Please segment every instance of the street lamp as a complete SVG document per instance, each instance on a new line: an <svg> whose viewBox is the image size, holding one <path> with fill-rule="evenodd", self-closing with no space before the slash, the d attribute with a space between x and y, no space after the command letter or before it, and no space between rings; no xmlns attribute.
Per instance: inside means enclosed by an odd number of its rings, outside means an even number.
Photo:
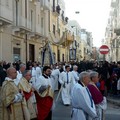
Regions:
<svg viewBox="0 0 120 120"><path fill-rule="evenodd" d="M80 14L80 12L79 11L75 11L75 14Z"/></svg>

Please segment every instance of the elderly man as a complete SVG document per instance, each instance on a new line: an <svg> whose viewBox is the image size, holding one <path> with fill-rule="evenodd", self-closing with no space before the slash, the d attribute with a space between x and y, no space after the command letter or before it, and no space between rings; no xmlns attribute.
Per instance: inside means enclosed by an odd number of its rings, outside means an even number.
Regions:
<svg viewBox="0 0 120 120"><path fill-rule="evenodd" d="M24 97L27 103L26 109L28 109L28 113L25 113L28 115L29 119L32 119L37 117L36 114L32 101L33 89L31 85L29 83L30 80L32 76L31 77L31 72L29 70L25 70L22 74L23 77L20 81L19 85L19 89L21 89L23 91Z"/></svg>
<svg viewBox="0 0 120 120"><path fill-rule="evenodd" d="M73 74L75 81L75 83L77 83L79 79L79 73L76 71L78 70L78 66L74 65L73 68L72 74Z"/></svg>
<svg viewBox="0 0 120 120"><path fill-rule="evenodd" d="M72 91L72 120L91 120L97 116L96 113L96 111L94 103L92 99L92 97L87 87L86 87L90 81L89 73L85 72L84 72L80 73L80 74L78 83L75 84Z"/></svg>
<svg viewBox="0 0 120 120"><path fill-rule="evenodd" d="M22 77L23 77L22 74L25 70L26 69L26 65L22 63L21 65L20 63L20 67L18 72L17 70L17 79L15 80L15 84L18 85Z"/></svg>
<svg viewBox="0 0 120 120"><path fill-rule="evenodd" d="M25 112L24 109L24 105L26 105L26 104L23 100L23 96L22 92L18 89L14 82L15 78L16 80L17 72L15 68L8 68L7 70L7 74L8 78L7 76L5 80L3 83L1 91L1 97L0 95L1 100L0 105L1 103L0 107L1 105L2 109L0 113L0 120L29 120L24 118L26 118L26 114L23 112Z"/></svg>

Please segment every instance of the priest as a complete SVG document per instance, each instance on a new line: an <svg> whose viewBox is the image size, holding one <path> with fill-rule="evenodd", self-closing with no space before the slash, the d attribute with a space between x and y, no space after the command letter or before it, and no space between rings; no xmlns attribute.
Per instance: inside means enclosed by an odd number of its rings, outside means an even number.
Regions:
<svg viewBox="0 0 120 120"><path fill-rule="evenodd" d="M24 100L23 102L23 93L22 95L21 90L19 90L14 81L15 81L17 74L17 72L15 68L8 68L7 71L7 77L6 77L4 82L3 83L1 90L1 97L0 95L1 100L0 105L2 109L0 113L0 120L28 120L26 115L25 112L24 107L26 104Z"/></svg>
<svg viewBox="0 0 120 120"><path fill-rule="evenodd" d="M25 70L22 74L23 77L22 78L19 84L19 90L20 88L23 92L25 100L27 104L26 109L28 109L28 113L25 113L30 117L28 118L33 119L37 117L36 114L36 112L34 106L32 102L32 97L34 93L33 94L34 91L32 87L29 83L30 80L32 76L30 71L29 70Z"/></svg>

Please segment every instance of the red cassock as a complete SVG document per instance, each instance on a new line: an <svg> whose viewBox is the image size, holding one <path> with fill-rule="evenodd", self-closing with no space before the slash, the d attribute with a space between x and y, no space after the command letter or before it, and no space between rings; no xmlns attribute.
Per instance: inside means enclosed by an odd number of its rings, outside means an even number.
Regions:
<svg viewBox="0 0 120 120"><path fill-rule="evenodd" d="M52 107L53 103L53 98L49 96L44 97L40 97L36 91L35 93L37 105L38 115L37 114L38 120L45 120L47 117Z"/></svg>

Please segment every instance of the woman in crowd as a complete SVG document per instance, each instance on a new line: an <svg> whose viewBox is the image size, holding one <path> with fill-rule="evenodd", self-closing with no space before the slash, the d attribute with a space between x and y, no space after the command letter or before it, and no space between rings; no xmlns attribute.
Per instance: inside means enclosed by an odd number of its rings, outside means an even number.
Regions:
<svg viewBox="0 0 120 120"><path fill-rule="evenodd" d="M105 92L105 80L104 76L101 75L99 80L100 82L100 88L99 88L103 96L104 96Z"/></svg>
<svg viewBox="0 0 120 120"><path fill-rule="evenodd" d="M99 78L98 77L98 73L94 71L90 72L90 78L91 80L88 86L88 88L91 94L96 107L97 113L98 118L94 119L95 120L102 120L103 118L103 110L107 109L106 108L106 98L104 97L103 96L98 88L97 89L96 83L98 82Z"/></svg>

